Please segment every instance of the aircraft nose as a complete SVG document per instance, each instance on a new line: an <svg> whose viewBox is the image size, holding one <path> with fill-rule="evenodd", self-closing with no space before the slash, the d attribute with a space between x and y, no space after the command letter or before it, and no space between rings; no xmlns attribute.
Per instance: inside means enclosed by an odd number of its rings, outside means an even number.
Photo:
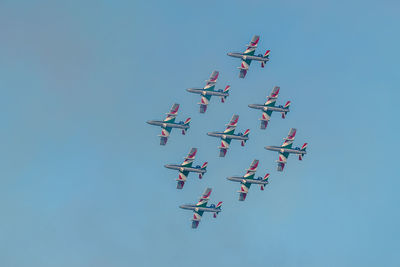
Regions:
<svg viewBox="0 0 400 267"><path fill-rule="evenodd" d="M181 205L178 207L183 209L184 207L184 205Z"/></svg>

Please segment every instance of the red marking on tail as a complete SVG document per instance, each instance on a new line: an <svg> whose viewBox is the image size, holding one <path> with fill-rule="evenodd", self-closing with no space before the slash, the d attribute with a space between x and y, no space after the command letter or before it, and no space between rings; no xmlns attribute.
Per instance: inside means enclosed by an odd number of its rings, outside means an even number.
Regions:
<svg viewBox="0 0 400 267"><path fill-rule="evenodd" d="M263 180L265 180L269 178L270 174L268 173L264 176Z"/></svg>
<svg viewBox="0 0 400 267"><path fill-rule="evenodd" d="M202 167L202 169L207 167L208 163L209 162L205 162L202 166L201 169Z"/></svg>
<svg viewBox="0 0 400 267"><path fill-rule="evenodd" d="M216 209L217 208L221 207L223 202L221 201L217 203L219 204L216 205Z"/></svg>
<svg viewBox="0 0 400 267"><path fill-rule="evenodd" d="M187 118L184 123L185 124L186 124L190 123L191 119L192 118Z"/></svg>
<svg viewBox="0 0 400 267"><path fill-rule="evenodd" d="M224 88L224 92L225 92L229 91L230 87L230 85L227 85L225 89Z"/></svg>
<svg viewBox="0 0 400 267"><path fill-rule="evenodd" d="M307 147L308 143L304 143L301 149L302 150L303 150Z"/></svg>
<svg viewBox="0 0 400 267"><path fill-rule="evenodd" d="M268 57L270 53L270 50L267 50L265 54L264 53L264 57Z"/></svg>
<svg viewBox="0 0 400 267"><path fill-rule="evenodd" d="M287 101L287 102L284 107L284 108L288 108L291 104L291 101Z"/></svg>
<svg viewBox="0 0 400 267"><path fill-rule="evenodd" d="M246 136L249 134L250 130L248 128L244 133L243 135Z"/></svg>

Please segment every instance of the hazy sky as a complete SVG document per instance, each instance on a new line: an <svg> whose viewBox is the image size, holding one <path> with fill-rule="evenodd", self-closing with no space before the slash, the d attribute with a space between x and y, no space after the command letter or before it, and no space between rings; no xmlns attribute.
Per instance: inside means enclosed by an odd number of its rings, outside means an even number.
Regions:
<svg viewBox="0 0 400 267"><path fill-rule="evenodd" d="M0 120L2 125L0 138L0 267L57 267L199 266L400 266L400 239L398 143L399 119L400 4L394 1L78 1L0 1ZM302 162L291 156L283 173L276 172L277 154L262 148L268 145L280 145L291 126L298 129L295 145L309 142L308 153ZM253 62L245 80L238 79L239 60L227 56L226 52L243 51L254 33L261 36L257 54L271 48L270 61L264 69ZM246 107L251 103L262 103L275 85L282 87L277 104L292 100L291 111L284 121L274 113L267 130L259 130L260 112ZM199 96L186 92L185 88L202 86L213 70L220 71L217 89L231 84L231 94L224 105L214 97L205 115L199 113ZM222 130L234 113L241 115L237 130L251 129L250 138L245 147L234 141L225 158L218 158L219 140L205 135L210 131ZM191 130L184 136L174 129L166 147L159 146L160 129L146 124L147 120L163 119L174 102L181 104L177 121L192 117ZM208 171L201 181L192 173L182 191L176 189L177 172L163 168L164 164L181 162L192 146L198 148L195 165L208 161ZM197 230L190 229L192 212L177 208L182 204L196 202L206 186L212 187L211 204L224 200L222 213L215 219L206 213ZM270 172L270 183L264 192L252 186L245 202L238 202L239 184L227 181L227 176L242 175L253 159L260 159L257 177Z"/></svg>

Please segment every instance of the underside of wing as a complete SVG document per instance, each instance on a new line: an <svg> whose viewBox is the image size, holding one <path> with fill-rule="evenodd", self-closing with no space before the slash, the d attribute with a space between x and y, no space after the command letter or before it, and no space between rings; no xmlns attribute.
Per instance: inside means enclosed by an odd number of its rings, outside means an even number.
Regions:
<svg viewBox="0 0 400 267"><path fill-rule="evenodd" d="M284 168L287 161L287 156L282 153L279 153L279 157L277 163L278 163L277 170L278 171L283 171Z"/></svg>
<svg viewBox="0 0 400 267"><path fill-rule="evenodd" d="M167 112L167 116L164 120L164 121L169 122L174 122L175 119L178 113L179 108L179 104L175 103L171 108L169 112L168 114Z"/></svg>
<svg viewBox="0 0 400 267"><path fill-rule="evenodd" d="M168 137L161 136L160 139L160 145L166 145L167 141L168 141Z"/></svg>
<svg viewBox="0 0 400 267"><path fill-rule="evenodd" d="M160 137L160 145L165 145L167 143L169 135L170 135L171 128L162 128L161 131L161 135L159 135Z"/></svg>
<svg viewBox="0 0 400 267"><path fill-rule="evenodd" d="M283 171L284 167L285 167L285 163L281 162L278 162L277 171Z"/></svg>
<svg viewBox="0 0 400 267"><path fill-rule="evenodd" d="M247 69L240 69L239 78L245 78L245 77L247 73Z"/></svg>
<svg viewBox="0 0 400 267"><path fill-rule="evenodd" d="M229 143L225 140L221 140L221 144L220 148L219 146L220 152L219 156L221 157L225 157L226 154L228 149L229 149Z"/></svg>
<svg viewBox="0 0 400 267"><path fill-rule="evenodd" d="M260 120L261 121L261 125L260 128L262 129L266 129L272 113L272 111L267 110L262 112L262 116Z"/></svg>
<svg viewBox="0 0 400 267"><path fill-rule="evenodd" d="M187 177L187 174L189 173L184 173L180 172L177 180L177 189L182 189L186 181Z"/></svg>
<svg viewBox="0 0 400 267"><path fill-rule="evenodd" d="M209 105L209 100L211 96L205 97L207 96L202 96L201 98L201 102L199 103L200 107L200 113L205 113L205 112L207 109L208 103Z"/></svg>

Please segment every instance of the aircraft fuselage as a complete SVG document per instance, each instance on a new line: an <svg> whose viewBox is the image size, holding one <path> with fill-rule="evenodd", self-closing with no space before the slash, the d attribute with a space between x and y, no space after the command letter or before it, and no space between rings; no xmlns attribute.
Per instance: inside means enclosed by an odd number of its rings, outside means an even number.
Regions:
<svg viewBox="0 0 400 267"><path fill-rule="evenodd" d="M306 152L305 150L300 150L300 148L295 149L291 148L286 148L275 146L266 146L265 149L278 152L285 153L295 154L299 154L303 155L307 153Z"/></svg>
<svg viewBox="0 0 400 267"><path fill-rule="evenodd" d="M272 111L283 112L289 112L289 110L290 109L281 107L273 106L268 106L260 104L250 104L247 106L254 109L258 109L266 111L268 110Z"/></svg>
<svg viewBox="0 0 400 267"><path fill-rule="evenodd" d="M163 167L165 167L171 169L178 170L183 172L184 171L200 173L204 174L205 172L206 174L206 169L204 169L193 167L185 167L181 165L172 164L168 164Z"/></svg>
<svg viewBox="0 0 400 267"><path fill-rule="evenodd" d="M232 181L236 182L249 183L254 184L258 184L265 185L269 183L269 182L264 180L258 179L251 179L243 177L239 177L233 176L235 177L229 177L226 179Z"/></svg>
<svg viewBox="0 0 400 267"><path fill-rule="evenodd" d="M202 88L190 88L186 90L192 93L204 95L219 96L229 96L229 93L225 93L220 91L209 91L205 90Z"/></svg>
<svg viewBox="0 0 400 267"><path fill-rule="evenodd" d="M201 207L191 204L188 204L184 205L178 206L183 209L198 211L211 212L221 212L221 209L219 208L214 208L210 206L208 207Z"/></svg>
<svg viewBox="0 0 400 267"><path fill-rule="evenodd" d="M262 61L266 62L270 60L266 57L250 55L246 55L243 53L228 53L227 55L232 57L239 58L240 58L244 60L251 60Z"/></svg>
<svg viewBox="0 0 400 267"><path fill-rule="evenodd" d="M147 121L148 124L162 127L167 128L167 127L172 128L188 129L191 127L188 125L186 125L182 123L174 123L162 121L151 120L153 121Z"/></svg>
<svg viewBox="0 0 400 267"><path fill-rule="evenodd" d="M207 135L215 137L219 137L223 139L228 139L245 140L249 140L249 137L243 136L242 135L228 134L221 132L211 132L207 133Z"/></svg>

